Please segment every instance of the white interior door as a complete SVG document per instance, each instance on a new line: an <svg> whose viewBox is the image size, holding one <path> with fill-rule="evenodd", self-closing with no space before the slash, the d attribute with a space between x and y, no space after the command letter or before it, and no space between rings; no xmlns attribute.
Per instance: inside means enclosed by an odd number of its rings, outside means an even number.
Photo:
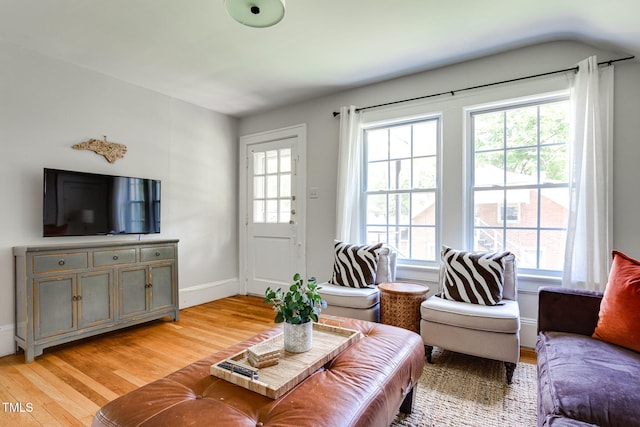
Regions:
<svg viewBox="0 0 640 427"><path fill-rule="evenodd" d="M263 296L267 287L289 287L295 273L305 274L304 244L304 175L301 158L301 141L304 137L296 127L241 138L244 155L244 177L241 181L244 203L241 209L244 216L244 223L241 227L241 240L245 247L241 248L242 270L241 275L246 285L246 293Z"/></svg>

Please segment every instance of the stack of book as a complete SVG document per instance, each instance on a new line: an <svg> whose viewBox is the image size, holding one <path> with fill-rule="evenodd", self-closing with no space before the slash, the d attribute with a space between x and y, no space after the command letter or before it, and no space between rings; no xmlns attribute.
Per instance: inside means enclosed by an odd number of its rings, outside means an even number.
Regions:
<svg viewBox="0 0 640 427"><path fill-rule="evenodd" d="M255 345L247 349L246 354L247 360L253 367L262 368L278 364L282 353L282 348L274 346L269 343L264 343Z"/></svg>

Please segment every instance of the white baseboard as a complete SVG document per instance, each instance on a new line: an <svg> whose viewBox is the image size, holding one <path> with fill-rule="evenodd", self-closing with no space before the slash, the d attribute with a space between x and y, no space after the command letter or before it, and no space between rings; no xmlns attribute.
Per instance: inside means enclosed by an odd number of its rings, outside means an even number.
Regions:
<svg viewBox="0 0 640 427"><path fill-rule="evenodd" d="M182 309L197 305L232 296L239 294L239 281L238 277L216 282L203 284L179 289L180 309Z"/></svg>
<svg viewBox="0 0 640 427"><path fill-rule="evenodd" d="M12 354L14 354L16 350L15 341L15 324L10 324L8 325L0 325L0 357Z"/></svg>
<svg viewBox="0 0 640 427"><path fill-rule="evenodd" d="M537 319L533 318L527 318L521 317L521 325L520 338L521 346L528 348L535 349L535 346L537 338Z"/></svg>

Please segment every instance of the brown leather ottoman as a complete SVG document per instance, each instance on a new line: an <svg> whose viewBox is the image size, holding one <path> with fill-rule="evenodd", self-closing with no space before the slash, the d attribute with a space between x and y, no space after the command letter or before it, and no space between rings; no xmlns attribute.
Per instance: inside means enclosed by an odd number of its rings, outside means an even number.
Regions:
<svg viewBox="0 0 640 427"><path fill-rule="evenodd" d="M102 407L94 417L93 426L202 426L206 425L227 426L388 426L399 412L411 412L415 387L424 367L424 347L420 336L407 330L387 325L345 318L342 327L362 331L364 337L279 399L273 400L210 375L210 365L281 332L281 325L257 335L250 339L192 364L165 377L124 395Z"/></svg>

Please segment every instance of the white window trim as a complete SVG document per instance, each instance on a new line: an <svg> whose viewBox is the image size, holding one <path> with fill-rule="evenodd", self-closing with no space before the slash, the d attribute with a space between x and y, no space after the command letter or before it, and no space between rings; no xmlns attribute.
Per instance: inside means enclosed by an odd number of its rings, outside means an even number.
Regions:
<svg viewBox="0 0 640 427"><path fill-rule="evenodd" d="M441 208L442 204L441 190L442 176L442 162L441 162L443 143L442 130L442 113L437 111L405 117L377 121L373 121L361 124L361 133L372 129L396 126L430 120L438 120L438 126L437 127L438 137L436 159L436 180L435 199L436 203L435 216L435 242L437 248L441 246L442 212ZM426 261L403 259L400 261L402 265L422 267L436 267L439 263L437 257L435 261ZM367 214L367 208L366 203L361 203L361 218L366 218ZM367 223L365 219L362 223L363 228L360 232L362 236L366 236L366 231ZM366 166L362 167L362 183L366 183ZM366 162L365 154L367 150L364 148L362 161L364 166ZM361 194L365 195L365 190L363 187ZM362 138L363 142L366 139Z"/></svg>
<svg viewBox="0 0 640 427"><path fill-rule="evenodd" d="M470 106L464 108L465 120L465 126L464 130L465 136L464 146L465 150L465 156L464 160L465 168L465 202L466 206L465 225L466 248L473 248L474 228L473 220L474 216L472 176L473 170L473 149L472 145L473 139L471 121L471 117L473 113L504 109L518 106L535 105L539 103L544 103L558 101L564 101L568 99L570 94L568 89L535 94L533 95L501 100L497 102L491 102ZM541 269L525 269L526 273L530 276L541 278L550 278L559 277L561 273L559 272Z"/></svg>

